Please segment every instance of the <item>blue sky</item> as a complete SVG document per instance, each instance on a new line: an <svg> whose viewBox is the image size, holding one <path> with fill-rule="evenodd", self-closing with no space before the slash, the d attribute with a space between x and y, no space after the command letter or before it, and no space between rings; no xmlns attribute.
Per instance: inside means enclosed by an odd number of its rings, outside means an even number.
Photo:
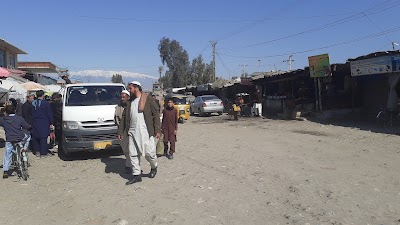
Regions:
<svg viewBox="0 0 400 225"><path fill-rule="evenodd" d="M110 0L85 1L71 0L67 1L47 0L21 1L2 3L3 9L0 15L2 26L0 37L28 52L27 56L20 56L20 61L50 61L61 67L68 67L71 71L92 70L104 70L136 72L158 77L158 67L161 63L157 47L160 39L164 36L178 40L189 53L191 58L201 53L207 61L211 61L211 49L209 41L217 39L217 75L225 78L240 75L241 69L240 64L248 64L247 73L259 71L258 60L260 60L260 71L269 71L274 69L274 63L277 69L285 70L288 66L283 62L288 56L274 56L318 48L325 46L344 42L399 27L395 17L400 8L400 0L337 0L333 1L309 0L289 0L271 1L261 0L235 1L221 0L185 1L181 0L171 1L146 1ZM330 48L294 55L293 68L302 68L308 64L307 56L329 53L332 63L341 63L350 58L376 51L391 50L391 41L400 42L399 31ZM283 39L288 36L328 24L353 15L345 22L328 28ZM275 39L280 40L251 47L242 46L271 41Z"/></svg>

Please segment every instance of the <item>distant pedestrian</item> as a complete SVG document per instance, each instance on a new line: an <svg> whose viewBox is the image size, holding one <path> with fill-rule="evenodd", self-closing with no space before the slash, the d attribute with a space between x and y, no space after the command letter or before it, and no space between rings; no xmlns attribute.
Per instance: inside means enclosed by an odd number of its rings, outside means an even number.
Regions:
<svg viewBox="0 0 400 225"><path fill-rule="evenodd" d="M65 82L65 84L72 84L71 80L70 80L68 75L62 75L61 77Z"/></svg>
<svg viewBox="0 0 400 225"><path fill-rule="evenodd" d="M121 124L119 127L118 136L120 140L128 138L129 154L133 172L133 178L125 184L129 185L142 181L141 175L140 156L144 155L146 159L150 164L151 170L149 174L149 178L154 178L157 173L157 161L155 139L160 137L160 121L158 108L151 96L142 92L142 88L140 83L136 81L129 83L129 89L132 99L128 101L121 120Z"/></svg>
<svg viewBox="0 0 400 225"><path fill-rule="evenodd" d="M34 101L35 97L33 94L29 94L31 95L28 95L26 101L22 106L22 116L28 124L32 125L32 117L31 112L32 102Z"/></svg>
<svg viewBox="0 0 400 225"><path fill-rule="evenodd" d="M161 110L161 106L159 101L158 100L156 95L154 93L152 96L155 102L159 109L160 110Z"/></svg>
<svg viewBox="0 0 400 225"><path fill-rule="evenodd" d="M30 126L22 117L15 114L16 109L14 105L10 104L5 107L6 113L7 115L3 118L0 119L0 126L4 127L6 139L3 162L3 179L8 178L9 174L9 168L11 164L12 158L13 153L15 153L14 144L21 144L23 151L27 149L29 144L28 141L24 140L24 134L22 129L29 130Z"/></svg>
<svg viewBox="0 0 400 225"><path fill-rule="evenodd" d="M130 94L128 90L123 90L120 95L120 102L115 108L114 122L118 127L121 125L122 115L125 109L130 98ZM120 144L123 152L126 158L125 171L127 173L132 173L132 166L130 162L129 152L128 139L129 138L124 138L121 142Z"/></svg>
<svg viewBox="0 0 400 225"><path fill-rule="evenodd" d="M173 100L169 99L167 103L167 107L163 110L162 131L162 132L164 136L163 142L164 140L164 153L168 159L173 159L175 151L175 144L177 140L176 138L178 126L178 123L177 110L174 106ZM170 148L168 145L168 143L170 143ZM168 146L169 147L169 153L168 150Z"/></svg>
<svg viewBox="0 0 400 225"><path fill-rule="evenodd" d="M51 106L54 122L54 128L55 140L57 145L61 143L62 139L62 110L63 108L62 95L58 93L54 93L52 97L52 101Z"/></svg>
<svg viewBox="0 0 400 225"><path fill-rule="evenodd" d="M50 129L53 124L53 116L52 111L50 105L44 98L44 92L40 90L36 92L37 99L32 102L31 113L32 111L32 137L33 147L37 156L48 156L50 152L48 148L47 140L50 134Z"/></svg>

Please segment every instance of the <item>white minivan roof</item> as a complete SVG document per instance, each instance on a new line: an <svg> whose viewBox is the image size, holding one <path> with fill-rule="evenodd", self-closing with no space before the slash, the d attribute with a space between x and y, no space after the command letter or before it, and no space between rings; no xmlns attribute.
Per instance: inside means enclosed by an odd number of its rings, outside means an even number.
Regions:
<svg viewBox="0 0 400 225"><path fill-rule="evenodd" d="M83 86L123 86L123 87L126 85L119 83L80 83L78 84L70 84L66 85L66 87Z"/></svg>

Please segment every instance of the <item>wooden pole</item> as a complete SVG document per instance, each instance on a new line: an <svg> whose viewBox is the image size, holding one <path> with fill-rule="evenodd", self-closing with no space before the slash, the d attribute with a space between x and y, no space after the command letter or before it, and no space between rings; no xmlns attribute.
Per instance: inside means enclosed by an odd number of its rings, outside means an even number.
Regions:
<svg viewBox="0 0 400 225"><path fill-rule="evenodd" d="M322 113L322 104L321 89L321 82L319 77L318 80L318 90L319 104L319 109Z"/></svg>
<svg viewBox="0 0 400 225"><path fill-rule="evenodd" d="M314 77L314 82L315 96L315 103L316 111L318 111L318 107L319 103L318 104L319 100L318 96L317 83L317 78Z"/></svg>

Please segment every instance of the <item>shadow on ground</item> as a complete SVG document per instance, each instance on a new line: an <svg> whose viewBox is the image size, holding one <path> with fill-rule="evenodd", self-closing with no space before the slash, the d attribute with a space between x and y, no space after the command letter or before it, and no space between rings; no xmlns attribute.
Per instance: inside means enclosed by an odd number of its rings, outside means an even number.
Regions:
<svg viewBox="0 0 400 225"><path fill-rule="evenodd" d="M123 154L121 149L106 149L108 150L104 150L92 152L80 152L70 153L72 154L67 157L68 156L60 156L59 154L60 159L64 161L81 161L86 160L97 159L108 158L112 156L119 156Z"/></svg>
<svg viewBox="0 0 400 225"><path fill-rule="evenodd" d="M107 157L109 158L103 158L102 157L101 162L105 164L105 173L111 173L120 175L123 178L127 180L131 179L132 177L132 175L125 172L125 164L126 160L123 158Z"/></svg>
<svg viewBox="0 0 400 225"><path fill-rule="evenodd" d="M103 158L102 157L101 162L105 164L105 173L111 173L120 175L123 178L127 180L128 180L132 179L133 175L131 174L126 173L125 169L125 165L126 159L124 158L109 157L107 158ZM146 174L142 172L142 177L149 177L149 175L148 173Z"/></svg>
<svg viewBox="0 0 400 225"><path fill-rule="evenodd" d="M366 131L370 131L374 133L378 133L392 135L400 135L400 126L396 124L391 127L386 128L381 124L377 123L376 119L375 118L367 117L361 117L357 115L349 115L338 118L334 118L330 119L320 120L313 118L307 118L308 120L325 125L331 125L344 127L356 129Z"/></svg>

